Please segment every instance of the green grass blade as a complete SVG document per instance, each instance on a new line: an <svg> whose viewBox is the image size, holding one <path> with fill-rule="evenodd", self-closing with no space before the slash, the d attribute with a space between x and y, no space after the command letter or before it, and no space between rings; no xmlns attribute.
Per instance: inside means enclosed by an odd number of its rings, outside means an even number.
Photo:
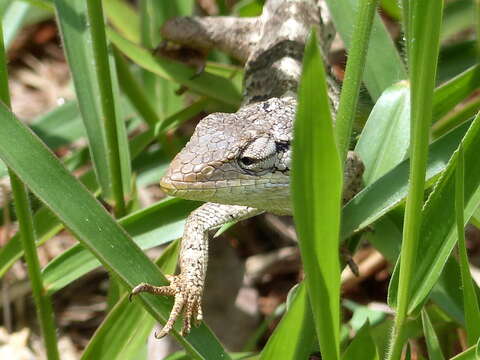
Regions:
<svg viewBox="0 0 480 360"><path fill-rule="evenodd" d="M452 358L449 360L478 360L479 357L477 356L476 352L478 351L479 345L478 343L476 346L473 346L463 352Z"/></svg>
<svg viewBox="0 0 480 360"><path fill-rule="evenodd" d="M170 81L176 82L186 86L193 91L232 106L232 110L236 109L240 103L241 96L239 91L231 81L222 77L205 72L191 79L196 70L185 65L171 61L167 59L155 57L151 52L136 45L128 41L112 29L107 29L107 34L114 45L123 53L135 63L143 68L152 72Z"/></svg>
<svg viewBox="0 0 480 360"><path fill-rule="evenodd" d="M0 19L0 101L7 106L10 107L11 100L10 95L8 81L7 59L4 45L3 28L2 23L2 19Z"/></svg>
<svg viewBox="0 0 480 360"><path fill-rule="evenodd" d="M160 211L159 216L163 216L161 211L162 203L157 203L150 208L128 216L129 221L133 223L142 221L143 215L138 215L147 213L144 227L137 230L138 225L128 224L129 230L133 236L137 237L144 248L149 248L163 239L155 237L156 233L160 237L170 233L169 225L164 229L160 229L161 224L168 223L169 216L165 217L165 222L154 218L155 209ZM34 216L35 231L37 235L37 245L41 245L64 227L57 218L48 208L41 208ZM78 255L83 259L70 260L77 263L80 267L74 267L72 272L62 272L58 274L61 283L67 285L67 275L73 280L99 265L98 261L84 248L78 245L81 250ZM179 125L180 123L193 116L203 109L208 101L201 99L175 114L165 119L157 131L160 134ZM6 272L16 260L22 256L23 252L18 237L14 236L0 251L0 276ZM138 135L131 139L130 148L133 159L141 154L145 147L155 139L154 131L151 130ZM98 188L91 170L80 177L83 184L92 192L97 192ZM180 207L185 208L184 213L185 218L189 209L193 210L194 203L185 201ZM70 170L75 169L80 164L67 165ZM168 241L176 238L181 235L171 235ZM150 233L151 237L139 236L144 233ZM58 124L57 120L50 122L52 126ZM45 133L39 137L50 139ZM60 283L50 286L56 289ZM66 114L62 111L59 111L58 115ZM42 129L47 129L47 126L42 126ZM171 215L177 213L174 209ZM176 202L171 199L167 202ZM47 278L47 287L49 287Z"/></svg>
<svg viewBox="0 0 480 360"><path fill-rule="evenodd" d="M381 7L383 11L384 11L389 15L396 20L397 20L401 19L402 15L401 16L401 11L399 3L395 0L380 0Z"/></svg>
<svg viewBox="0 0 480 360"><path fill-rule="evenodd" d="M140 43L142 47L152 52L160 42L160 31L161 21L160 23L161 14L156 13L154 6L155 1L149 0L139 0L140 30ZM165 79L160 78L148 70L141 69L140 72L142 83L150 100L161 100L154 103L159 111L164 115L169 104L177 105L179 97L174 94L173 84ZM175 8L176 2L170 2L171 8ZM164 97L160 94L162 90L166 90L163 95Z"/></svg>
<svg viewBox="0 0 480 360"><path fill-rule="evenodd" d="M436 88L434 94L434 102L433 121L436 121L445 115L459 103L464 100L467 96L480 87L480 65L476 65L471 67L447 82Z"/></svg>
<svg viewBox="0 0 480 360"><path fill-rule="evenodd" d="M410 3L407 35L408 59L410 72L411 90L411 144L410 185L406 205L399 275L397 309L392 348L389 359L400 359L404 341L404 329L411 293L411 281L413 276L418 245L420 241L420 230L428 153L429 131L433 108L433 95L438 57L440 23L441 25L443 1L433 0Z"/></svg>
<svg viewBox="0 0 480 360"><path fill-rule="evenodd" d="M409 87L407 82L403 81L386 89L376 103L371 112L355 148L365 166L365 171L363 176L363 180L366 186L371 184L399 164L407 157L410 140L410 131L409 126L410 114Z"/></svg>
<svg viewBox="0 0 480 360"><path fill-rule="evenodd" d="M471 219L476 227L479 227L480 221L480 206L479 206L473 215Z"/></svg>
<svg viewBox="0 0 480 360"><path fill-rule="evenodd" d="M303 72L299 89L299 101L294 130L292 185L294 217L301 242L299 242L306 276L307 287L314 316L317 334L323 356L328 359L339 359L339 345L340 315L339 308L340 286L339 235L342 182L342 168L336 144L326 87L325 74L322 59L316 43L316 36L313 32L305 48Z"/></svg>
<svg viewBox="0 0 480 360"><path fill-rule="evenodd" d="M101 123L105 117L100 102L100 93L98 75L92 60L94 56L92 46L92 39L86 21L86 2L82 1L69 2L64 0L54 0L59 26L67 59L72 73L78 102L89 140L89 146L97 178L101 188L103 196L107 199L111 199L112 195L111 183L108 160L105 129Z"/></svg>
<svg viewBox="0 0 480 360"><path fill-rule="evenodd" d="M81 358L86 360L91 359L133 359L141 347L146 345L147 338L155 324L155 320L137 303L130 303L126 293L109 313L100 326L98 327L84 351ZM163 273L173 273L176 268L179 250L179 242L175 242L165 249L160 257L156 262L157 265Z"/></svg>
<svg viewBox="0 0 480 360"><path fill-rule="evenodd" d="M69 101L40 116L33 120L30 126L35 133L52 149L56 149L61 146L70 144L86 134L83 126L76 101ZM7 175L7 169L1 161L0 164L0 178Z"/></svg>
<svg viewBox="0 0 480 360"><path fill-rule="evenodd" d="M450 256L442 272L431 292L430 299L442 309L447 314L459 324L465 324L463 312L463 299L461 291L460 272L458 263ZM374 230L366 235L366 240L384 255L390 263L396 263L400 252L402 236L401 231L401 224L397 224L392 220L393 216L386 216L375 223Z"/></svg>
<svg viewBox="0 0 480 360"><path fill-rule="evenodd" d="M189 202L184 200L171 198L134 213L118 221L122 226L130 235L140 248L147 249L166 243L179 238L182 236L185 219L191 211L193 211L200 204L196 202ZM52 294L84 275L102 264L86 249L80 245L76 245L54 258L43 270L43 277L45 286L47 293Z"/></svg>
<svg viewBox="0 0 480 360"><path fill-rule="evenodd" d="M450 255L444 267L441 275L432 290L429 298L435 303L447 314L458 323L463 325L465 323L463 307L463 301L460 271L458 262Z"/></svg>
<svg viewBox="0 0 480 360"><path fill-rule="evenodd" d="M451 215L454 211L455 201L454 196L455 190L454 175L456 160L454 157L429 199L424 210L425 220L422 226L422 237L421 250L424 260L416 273L415 286L415 292L408 312L413 313L417 312L429 291L435 282L446 259L454 246L456 239L456 227L455 220ZM464 192L465 196L464 216L466 224L480 203L480 166L478 166L478 144L480 140L480 119L478 115L462 143L465 156L466 171Z"/></svg>
<svg viewBox="0 0 480 360"><path fill-rule="evenodd" d="M35 231L37 243L37 247L42 244L61 230L63 226L52 212L44 207L37 211L33 217ZM23 250L20 241L18 232L12 237L8 243L0 248L0 277L2 277L10 268L23 254Z"/></svg>
<svg viewBox="0 0 480 360"><path fill-rule="evenodd" d="M69 174L52 153L23 125L14 116L6 107L0 104L0 158L17 173L21 179L64 223L83 245L93 252L106 268L114 273L125 287L130 289L141 282L147 282L158 285L166 284L164 277L105 210L79 182ZM173 335L195 359L228 358L221 345L205 325L194 329L189 336L184 338L175 331ZM164 323L169 314L172 304L172 300L148 295L140 295L138 298L149 312L159 321Z"/></svg>
<svg viewBox="0 0 480 360"><path fill-rule="evenodd" d="M14 172L9 169L9 173L10 181L19 228L18 233L25 254L25 258L29 280L31 285L37 314L41 330L46 351L48 358L54 360L59 359L52 304L49 296L44 296L44 289L40 269L40 265L35 243L35 236L32 212L28 196L27 189ZM0 102L3 102L6 106L10 106L10 97L8 89L8 74L6 64L6 55L4 46L2 21L0 19Z"/></svg>
<svg viewBox="0 0 480 360"><path fill-rule="evenodd" d="M477 360L480 358L480 339L479 339L476 345L476 349L475 353L476 359Z"/></svg>
<svg viewBox="0 0 480 360"><path fill-rule="evenodd" d="M292 360L308 358L316 346L315 324L312 318L312 314L305 283L301 283L295 291L294 297L289 307L274 332L269 338L267 343L263 349L260 356L260 360L279 359Z"/></svg>
<svg viewBox="0 0 480 360"><path fill-rule="evenodd" d="M406 159L401 163L360 192L356 197L346 204L343 210L341 236L342 239L350 236L355 232L364 228L380 218L405 200L408 189L409 159ZM451 157L469 128L471 121L460 126L430 145L429 155L426 178L429 185L433 185L433 183L445 169Z"/></svg>
<svg viewBox="0 0 480 360"><path fill-rule="evenodd" d="M77 102L72 100L67 102L64 104L59 106L45 114L35 119L30 126L31 128L40 138L44 142L52 149L56 149L62 146L69 145L73 142L85 136L85 129L81 120Z"/></svg>
<svg viewBox="0 0 480 360"><path fill-rule="evenodd" d="M130 177L130 161L128 151L126 130L122 119L116 115L121 114L118 101L113 101L113 98L119 99L116 75L112 77L106 74L116 74L116 71L108 68L114 66L113 62L108 60L105 47L101 46L97 36L93 39L91 30L99 25L91 26L87 24L86 2L75 2L70 5L63 0L57 0L56 5L57 15L65 50L73 76L78 102L89 140L89 147L93 162L96 175L104 197L108 200L112 200L112 185L119 193L119 187L129 188L131 184ZM112 137L116 137L119 145L112 150ZM112 164L110 157L119 157L118 161ZM113 92L113 96L107 94L109 88ZM122 201L117 193L117 203ZM116 167L122 170L113 171ZM100 71L98 66L101 62Z"/></svg>
<svg viewBox="0 0 480 360"><path fill-rule="evenodd" d="M421 313L424 334L427 346L429 359L434 360L444 360L444 358L440 345L437 335L428 315L427 311L424 308Z"/></svg>
<svg viewBox="0 0 480 360"><path fill-rule="evenodd" d="M474 66L478 63L476 60L477 53L476 48L476 42L473 40L467 40L442 46L440 54L438 70L438 84L449 80L457 76L463 72Z"/></svg>
<svg viewBox="0 0 480 360"><path fill-rule="evenodd" d="M140 43L140 19L136 10L130 3L124 0L104 0L103 3L104 9L110 22L121 35L130 41L136 43Z"/></svg>
<svg viewBox="0 0 480 360"><path fill-rule="evenodd" d="M118 157L120 172L122 187L125 196L131 197L133 181L131 162L131 157L129 143L129 137L127 127L131 114L127 112L130 108L126 101L121 96L119 81L117 76L118 72L116 68L116 64L113 52L113 46L109 45L108 52L108 63L110 68L111 80L111 85L113 94L115 114L117 115L115 124L116 132L113 131L113 125L108 129L109 136L116 136L118 144Z"/></svg>
<svg viewBox="0 0 480 360"><path fill-rule="evenodd" d="M477 0L475 3L475 19L474 17L475 25L476 35L477 59L477 63L480 58L480 4Z"/></svg>
<svg viewBox="0 0 480 360"><path fill-rule="evenodd" d="M52 3L52 0L22 0L22 1L30 3L32 5L33 5L41 10L47 10L51 12L55 11L54 10L54 7Z"/></svg>
<svg viewBox="0 0 480 360"><path fill-rule="evenodd" d="M14 173L10 172L10 177L16 212L19 224L20 239L24 253L29 278L35 303L36 310L48 359L54 360L60 359L58 350L52 303L50 296L46 295L40 269L40 265L36 249L33 219L28 198L27 189Z"/></svg>
<svg viewBox="0 0 480 360"><path fill-rule="evenodd" d="M124 57L115 49L114 53L118 76L120 86L123 92L128 98L133 106L143 119L150 127L154 128L156 124L160 123L161 119L145 92L138 81L134 77Z"/></svg>
<svg viewBox="0 0 480 360"><path fill-rule="evenodd" d="M176 16L182 16L191 15L193 11L193 0L188 0L177 2L168 2L152 0L142 0L139 2L141 30L141 43L143 47L152 51L159 45L162 39L160 30L165 21ZM147 93L157 106L158 110L164 117L176 111L182 106L182 98L175 93L177 84L159 77L147 70L143 70L141 74L143 79L143 84L146 89Z"/></svg>
<svg viewBox="0 0 480 360"><path fill-rule="evenodd" d="M445 133L458 126L469 119L473 118L476 114L480 108L480 98L477 97L472 99L467 102L463 103L459 110L453 111L432 126L432 136L435 138L441 136Z"/></svg>
<svg viewBox="0 0 480 360"><path fill-rule="evenodd" d="M460 265L463 288L463 295L466 327L468 346L475 345L480 337L480 310L474 283L470 271L465 241L464 218L464 201L465 197L464 190L464 155L462 145L460 145L457 158L455 184L455 206L456 220Z"/></svg>
<svg viewBox="0 0 480 360"><path fill-rule="evenodd" d="M160 124L156 132L162 134L169 130L173 129L177 127L187 119L191 118L199 113L212 103L211 101L204 97L192 103L192 104L176 113L164 119Z"/></svg>
<svg viewBox="0 0 480 360"><path fill-rule="evenodd" d="M414 276L412 280L412 291L410 299L408 313L415 316L428 298L429 292L437 281L448 258L455 244L457 238L455 217L451 214L455 213L455 169L458 155L454 154L435 186L434 190L430 195L423 211L417 262ZM464 210L465 222L467 222L480 204L480 164L478 160L478 145L480 141L480 118L478 115L462 141L465 157L465 205ZM398 269L394 270L389 291L389 301L391 305L395 304L396 298L395 283L398 279Z"/></svg>
<svg viewBox="0 0 480 360"><path fill-rule="evenodd" d="M355 336L343 355L342 356L342 360L380 360L380 358L376 346L370 333L370 326L368 320L367 320L360 330L358 330Z"/></svg>
<svg viewBox="0 0 480 360"><path fill-rule="evenodd" d="M369 47L367 55L365 72L363 80L372 98L376 100L385 89L401 80L406 79L407 75L402 61L391 38L386 29L379 16L375 15L373 23ZM352 43L353 25L354 14L358 11L358 1L354 0L326 0L336 27L347 47L350 48ZM377 55L382 53L382 57Z"/></svg>
<svg viewBox="0 0 480 360"><path fill-rule="evenodd" d="M340 155L340 160L345 161L350 146L351 134L356 113L358 100L362 77L363 76L370 34L378 0L359 0L352 36L351 45L348 52L348 56L338 109L336 116L335 127Z"/></svg>
<svg viewBox="0 0 480 360"><path fill-rule="evenodd" d="M8 4L3 13L0 13L0 18L3 18L3 32L4 46L7 50L13 41L18 32L24 24L29 12L33 8L30 4L23 1L7 1L6 4Z"/></svg>
<svg viewBox="0 0 480 360"><path fill-rule="evenodd" d="M126 210L125 206L120 145L119 134L126 135L117 128L124 125L117 120L118 115L116 112L112 86L112 78L110 72L110 68L105 31L105 27L102 3L96 0L87 0L87 20L91 35L94 64L94 69L97 74L101 110L103 117L102 121L99 125L105 129L107 152L107 162L109 166L111 186L114 205L114 211L117 216L123 216ZM63 12L58 16L66 16Z"/></svg>

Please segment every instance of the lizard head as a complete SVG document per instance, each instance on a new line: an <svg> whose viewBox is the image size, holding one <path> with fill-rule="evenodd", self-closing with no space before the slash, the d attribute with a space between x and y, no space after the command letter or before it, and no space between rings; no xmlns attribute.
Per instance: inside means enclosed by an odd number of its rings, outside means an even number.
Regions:
<svg viewBox="0 0 480 360"><path fill-rule="evenodd" d="M160 184L168 194L187 199L249 206L261 209L282 212L283 207L289 208L289 174L291 158L292 121L295 115L295 100L273 98L266 101L246 106L234 114L218 113L212 114L201 120L190 140L179 154L175 157Z"/></svg>

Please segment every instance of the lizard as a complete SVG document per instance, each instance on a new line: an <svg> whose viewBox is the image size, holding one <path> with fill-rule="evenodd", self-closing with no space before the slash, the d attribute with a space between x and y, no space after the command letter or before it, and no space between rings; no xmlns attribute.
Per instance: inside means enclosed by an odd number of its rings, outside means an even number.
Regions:
<svg viewBox="0 0 480 360"><path fill-rule="evenodd" d="M168 20L162 28L162 35L170 41L207 50L215 46L242 61L246 61L244 80L243 101L237 113L212 113L199 122L190 140L172 161L160 185L167 194L186 199L207 201L189 215L184 226L179 260L180 274L166 277L170 285L157 287L143 282L132 289L131 296L144 292L174 297L174 304L167 322L156 337L161 338L170 332L179 316L183 315L182 336L190 333L192 320L197 324L203 319L201 303L208 258L209 232L233 220L239 221L267 212L283 215L292 215L292 208L289 188L294 121L297 101L296 94L301 74L303 53L306 40L312 27L318 28L323 54L327 54L335 32L323 1L285 0L267 0L261 16L253 18L217 17L182 17ZM344 167L344 179L343 202L349 201L360 189L364 165L354 152L349 152ZM335 109L338 103L338 91L334 80L330 75L329 84L329 96L331 105Z"/></svg>

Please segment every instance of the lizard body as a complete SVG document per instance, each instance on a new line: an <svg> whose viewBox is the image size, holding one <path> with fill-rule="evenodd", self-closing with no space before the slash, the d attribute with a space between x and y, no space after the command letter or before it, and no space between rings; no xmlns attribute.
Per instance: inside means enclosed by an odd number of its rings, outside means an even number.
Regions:
<svg viewBox="0 0 480 360"><path fill-rule="evenodd" d="M266 211L278 214L292 214L289 184L289 174L291 166L291 148L296 105L296 93L301 72L303 52L306 39L312 26L320 28L321 44L326 54L333 36L325 10L320 11L323 2L316 3L299 0L268 0L260 17L251 19L223 18L177 18L166 23L162 34L168 39L179 43L194 44L205 49L216 46L246 61L243 101L241 108L234 114L214 113L201 120L190 140L181 152L175 157L160 184L169 195L208 202L191 213L186 222L182 241L180 257L180 274L169 277L170 286L158 287L147 284L140 284L132 290L132 294L147 292L175 297L174 307L166 324L157 336L162 337L170 331L179 315L183 313L184 322L182 334L190 332L192 318L202 320L201 301L208 258L208 243L209 231L233 220L242 220ZM350 199L360 188L363 165L354 152L349 152L345 166L344 201ZM332 107L336 108L338 96L334 79L329 79L329 95ZM226 23L231 27L231 31L224 28Z"/></svg>

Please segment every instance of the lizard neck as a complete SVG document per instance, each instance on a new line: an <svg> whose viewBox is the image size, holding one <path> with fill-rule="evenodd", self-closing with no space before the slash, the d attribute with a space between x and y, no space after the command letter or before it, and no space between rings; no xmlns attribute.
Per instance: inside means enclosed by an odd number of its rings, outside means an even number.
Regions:
<svg viewBox="0 0 480 360"><path fill-rule="evenodd" d="M243 105L264 101L271 98L296 97L297 90L301 74L304 49L306 40L312 28L319 30L322 38L323 51L326 55L334 35L334 31L330 21L323 19L318 6L308 1L289 0L285 1L273 0L268 1L262 14L261 28L258 32L258 41L250 53L245 68ZM328 21L328 26L323 22Z"/></svg>

